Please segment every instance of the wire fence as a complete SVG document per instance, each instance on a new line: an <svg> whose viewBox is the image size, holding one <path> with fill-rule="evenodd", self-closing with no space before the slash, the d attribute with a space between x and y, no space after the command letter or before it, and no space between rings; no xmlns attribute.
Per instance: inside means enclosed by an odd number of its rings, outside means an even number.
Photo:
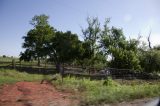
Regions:
<svg viewBox="0 0 160 106"><path fill-rule="evenodd" d="M85 73L81 70L79 68L79 72L77 69L77 71L73 70L70 69L70 70L65 71L66 76L67 75L79 77L84 77L92 79L108 79L106 78L111 77L113 79L124 79L129 80L138 79L151 80L151 79L155 80L159 80L160 78L160 76L156 74L149 73L137 71L138 70L124 69L108 68L107 68L103 70L99 70L98 72L90 73L85 72L87 73Z"/></svg>
<svg viewBox="0 0 160 106"><path fill-rule="evenodd" d="M70 75L69 76L83 77L93 79L108 79L106 78L111 77L113 79L128 79L126 80L140 79L151 80L149 79L159 80L160 78L160 76L157 74L143 72L135 70L128 69L124 69L108 68L101 70L94 70L94 68L86 69L84 69L78 66L66 66L64 69L64 75L66 76ZM37 61L27 62L21 62L17 59L9 58L0 58L0 68L8 68L17 69L19 71L24 71L29 73L46 74L53 74L57 73L56 69L55 68L55 64L51 62L41 61L41 65L40 66L36 65L39 63Z"/></svg>

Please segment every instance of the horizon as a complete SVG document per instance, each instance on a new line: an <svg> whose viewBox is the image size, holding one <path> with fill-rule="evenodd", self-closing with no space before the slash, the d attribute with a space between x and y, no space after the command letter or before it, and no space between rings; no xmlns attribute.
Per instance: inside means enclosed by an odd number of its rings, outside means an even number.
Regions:
<svg viewBox="0 0 160 106"><path fill-rule="evenodd" d="M157 0L136 0L132 1L124 0L120 1L112 0L100 0L102 1L90 0L87 1L83 0L79 1L69 0L68 1L56 0L50 1L52 0L39 0L38 2L31 0L24 1L18 0L10 1L12 0L0 0L0 10L1 14L0 23L1 23L0 30L0 56L4 55L18 57L21 51L23 51L22 46L23 41L22 37L27 35L26 34L32 27L28 22L36 15L45 14L49 16L49 24L56 29L64 32L67 31L72 31L70 32L75 33L80 37L82 35L81 31L81 27L85 29L87 24L86 19L89 16L94 17L98 17L101 24L101 26L104 22L105 18L111 18L110 26L114 26L123 29L123 32L126 38L137 38L139 34L143 36L142 41L146 41L149 34L151 31L151 40L152 46L160 44L159 42L160 36L160 29L159 31L160 25L160 7L158 7L159 1Z"/></svg>

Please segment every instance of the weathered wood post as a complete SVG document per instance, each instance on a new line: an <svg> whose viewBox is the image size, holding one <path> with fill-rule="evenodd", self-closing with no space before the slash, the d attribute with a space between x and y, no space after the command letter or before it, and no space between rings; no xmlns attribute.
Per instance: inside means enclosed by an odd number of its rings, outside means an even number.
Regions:
<svg viewBox="0 0 160 106"><path fill-rule="evenodd" d="M45 59L45 71L47 67L47 59Z"/></svg>
<svg viewBox="0 0 160 106"><path fill-rule="evenodd" d="M12 59L12 68L15 69L15 64L16 66L15 62L15 59Z"/></svg>
<svg viewBox="0 0 160 106"><path fill-rule="evenodd" d="M19 64L20 62L20 69L22 66L22 61L20 59Z"/></svg>
<svg viewBox="0 0 160 106"><path fill-rule="evenodd" d="M59 72L60 70L60 74L62 78L62 83L63 83L64 71L64 63L62 67L61 64L59 68L60 68Z"/></svg>

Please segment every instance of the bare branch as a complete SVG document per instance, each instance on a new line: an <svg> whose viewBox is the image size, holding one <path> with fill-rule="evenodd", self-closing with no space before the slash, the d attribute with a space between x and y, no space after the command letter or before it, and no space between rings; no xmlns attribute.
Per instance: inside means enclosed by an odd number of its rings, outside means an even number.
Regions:
<svg viewBox="0 0 160 106"><path fill-rule="evenodd" d="M151 30L149 34L149 35L147 39L148 39L149 48L152 49L151 44L150 38L151 34Z"/></svg>

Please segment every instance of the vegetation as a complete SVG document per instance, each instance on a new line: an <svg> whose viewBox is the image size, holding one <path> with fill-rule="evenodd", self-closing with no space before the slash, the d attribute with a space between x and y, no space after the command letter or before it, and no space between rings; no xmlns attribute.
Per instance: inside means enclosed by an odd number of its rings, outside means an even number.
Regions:
<svg viewBox="0 0 160 106"><path fill-rule="evenodd" d="M4 55L0 57L0 86L7 83L8 84L14 83L20 81L36 81L43 82L43 79L47 79L46 83L48 82L53 84L58 90L65 90L79 94L82 105L96 105L108 103L127 101L135 99L155 97L160 96L160 82L158 82L160 77L160 45L155 46L153 47L150 41L151 32L148 37L148 45L141 41L141 36L136 39L131 38L127 39L123 32L123 29L113 26L109 26L110 20L108 17L102 25L97 17L88 17L86 21L88 25L84 28L82 28L82 38L84 39L79 40L79 35L70 31L63 32L58 30L49 24L49 16L42 14L40 15L36 15L31 19L30 23L33 27L27 33L27 34L22 37L24 41L22 45L24 52L20 52L20 58L8 57ZM80 75L83 71L87 77L92 75L86 75L87 70L95 71L93 72L99 71L100 77L104 76L107 80L92 80L83 78L69 77L71 76L64 77L65 66L68 66L66 70L69 69L73 70L76 69L80 71L74 75ZM142 76L146 79L151 77L158 79L156 83L152 83L144 82L140 84L133 82L129 81L129 84L119 83L118 81L112 80L112 76L116 77L118 73L123 75L118 77L123 77L124 78L128 75L128 79L138 78ZM50 70L55 71L54 67L60 73L53 76L44 74L51 74ZM110 66L110 69L117 69L117 71L113 71L113 73L105 69ZM130 69L133 70L125 73L126 69ZM38 74L30 74L26 73L27 71L31 73L40 73ZM21 69L26 69L25 72L21 72L20 73ZM118 72L120 68L124 70L122 72ZM73 64L78 67L73 67L69 67ZM5 68L14 68L12 69L3 69ZM140 71L134 73L133 71L138 71L136 70ZM47 62L51 64L46 65ZM135 76L132 78L132 74ZM81 67L82 70L78 68ZM18 67L16 71L16 67Z"/></svg>
<svg viewBox="0 0 160 106"><path fill-rule="evenodd" d="M67 91L71 92L78 93L81 101L81 105L97 105L105 103L109 103L127 101L135 99L154 97L159 96L160 94L159 90L160 88L160 84L159 82L155 83L150 83L144 82L146 83L138 84L133 82L128 84L121 84L109 78L106 80L101 80L97 81L95 80L91 81L90 79L84 79L86 78L80 79L79 79L75 77L65 77L62 83L61 77L58 73L57 75L56 73L55 78L58 80L52 81L52 84L59 90L63 91ZM15 70L4 69L0 69L0 85L8 83L14 83L20 81L39 81L39 83L41 79L51 79L53 76L52 77L47 75L29 74L24 72L19 72Z"/></svg>
<svg viewBox="0 0 160 106"><path fill-rule="evenodd" d="M2 56L0 56L0 62L5 62L3 63L7 62L11 62L14 58L15 61L19 61L19 59L14 57Z"/></svg>
<svg viewBox="0 0 160 106"><path fill-rule="evenodd" d="M41 81L45 76L45 78L49 78L49 76L34 74L29 74L25 72L19 72L15 70L6 69L2 69L1 67L0 72L0 85L3 84L10 83L14 83L20 81Z"/></svg>
<svg viewBox="0 0 160 106"><path fill-rule="evenodd" d="M21 55L20 60L24 60L29 61L34 59L38 59L38 66L40 66L40 59L47 56L47 54L46 56L47 51L46 47L50 42L52 35L54 35L54 28L49 25L47 20L49 17L45 15L42 15L38 16L34 16L31 22L31 23L34 27L34 28L30 30L27 34L28 35L23 37L23 38L25 42L23 44L23 48L26 48L26 51L25 52L20 54Z"/></svg>
<svg viewBox="0 0 160 106"><path fill-rule="evenodd" d="M84 40L80 41L77 34L74 34L70 31L64 32L58 31L49 24L48 19L49 17L43 14L38 16L34 16L30 24L34 26L32 30L28 31L27 35L23 37L24 41L23 46L26 49L23 54L21 51L20 60L30 61L37 60L40 67L40 60L50 61L54 62L59 73L64 67L63 64L70 64L74 63L74 64L82 66L82 68L95 68L102 69L106 67L109 67L121 69L130 69L148 72L160 72L159 68L160 60L159 62L160 53L159 46L151 48L150 36L149 34L148 41L148 47L146 48L140 45L142 43L139 36L138 39L126 39L122 29L114 27L109 27L110 19L106 19L103 27L101 26L99 21L97 17L93 18L87 18L87 28L82 29L83 39Z"/></svg>
<svg viewBox="0 0 160 106"><path fill-rule="evenodd" d="M159 88L160 90L160 83L153 84L145 82L146 83L138 84L133 82L128 85L124 84L125 85L122 85L117 82L116 82L109 78L108 80L94 81L89 80L91 79L78 79L74 77L65 77L63 83L62 83L60 79L55 82L55 80L53 83L57 88L63 90L67 90L77 92L81 92L81 101L82 105L97 105L105 103L109 103L127 101L135 99L145 98L150 97L155 97L160 95Z"/></svg>
<svg viewBox="0 0 160 106"><path fill-rule="evenodd" d="M70 31L64 32L66 33L60 32L57 31L55 34L55 35L51 40L50 46L49 44L48 47L45 47L49 50L48 54L50 58L49 59L49 60L54 62L56 66L57 70L61 71L60 70L61 66L65 63L69 63L73 62L74 58L75 60L79 53L79 47L81 42L78 40L78 36L76 34L72 34Z"/></svg>
<svg viewBox="0 0 160 106"><path fill-rule="evenodd" d="M120 29L113 27L111 29L107 27L108 21L107 21L102 34L102 41L101 39L102 44L104 47L105 52L112 57L111 61L109 63L110 67L112 67L120 69L140 69L139 61L137 53L138 51L138 43L139 41L135 39L126 40L126 39L123 33L122 29Z"/></svg>
<svg viewBox="0 0 160 106"><path fill-rule="evenodd" d="M156 49L156 46L155 48L144 52L143 50L143 56L140 56L141 65L144 69L146 72L151 72L149 73L154 72L160 72L160 50Z"/></svg>

